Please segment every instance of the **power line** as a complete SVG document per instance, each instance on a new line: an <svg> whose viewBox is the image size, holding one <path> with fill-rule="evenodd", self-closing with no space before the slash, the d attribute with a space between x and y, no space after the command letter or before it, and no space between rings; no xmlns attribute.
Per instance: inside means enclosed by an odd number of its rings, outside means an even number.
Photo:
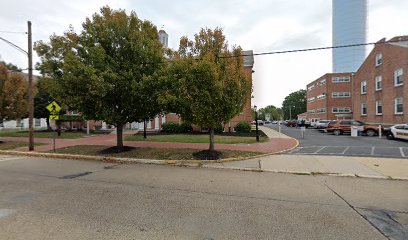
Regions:
<svg viewBox="0 0 408 240"><path fill-rule="evenodd" d="M28 55L28 52L15 44L1 37L0 36L0 40L2 40L16 49L25 54Z"/></svg>
<svg viewBox="0 0 408 240"><path fill-rule="evenodd" d="M17 34L27 34L27 32L23 32L13 31L0 30L0 33L4 33Z"/></svg>

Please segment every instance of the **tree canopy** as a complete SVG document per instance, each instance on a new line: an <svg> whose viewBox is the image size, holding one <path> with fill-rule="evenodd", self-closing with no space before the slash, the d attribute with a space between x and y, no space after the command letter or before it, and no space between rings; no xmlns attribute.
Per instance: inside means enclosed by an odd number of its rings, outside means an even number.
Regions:
<svg viewBox="0 0 408 240"><path fill-rule="evenodd" d="M214 129L222 124L227 122L242 111L247 99L250 95L251 83L248 79L244 71L243 60L240 47L233 47L230 50L221 28L213 29L201 29L199 33L195 34L193 41L185 37L181 37L179 50L175 53L168 69L167 82L167 90L163 97L169 110L180 114L183 120L209 129L210 135L210 150L214 151Z"/></svg>
<svg viewBox="0 0 408 240"><path fill-rule="evenodd" d="M40 41L35 44L35 48L42 61L38 67L43 74L53 80L50 88L51 96L71 109L79 111L88 119L103 120L116 126L118 134L117 143L118 148L123 147L122 133L123 125L127 122L137 121L152 118L161 111L157 98L159 71L162 65L164 52L163 47L158 38L157 28L150 22L146 20L140 20L133 10L128 16L124 10L113 10L108 7L103 7L96 13L82 24L83 30L77 34L72 27L61 36L51 35L49 43Z"/></svg>
<svg viewBox="0 0 408 240"><path fill-rule="evenodd" d="M290 118L295 119L299 113L300 114L306 112L307 108L306 94L306 90L303 90L303 89L298 91L290 93L288 96L286 96L282 104L282 109L284 116L285 120Z"/></svg>

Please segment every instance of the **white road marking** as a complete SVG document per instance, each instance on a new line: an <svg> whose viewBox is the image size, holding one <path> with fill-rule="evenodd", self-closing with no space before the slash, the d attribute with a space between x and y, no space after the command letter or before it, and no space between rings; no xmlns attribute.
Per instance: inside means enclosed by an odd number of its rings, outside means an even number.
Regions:
<svg viewBox="0 0 408 240"><path fill-rule="evenodd" d="M375 147L372 147L371 152L372 157L374 155Z"/></svg>
<svg viewBox="0 0 408 240"><path fill-rule="evenodd" d="M402 157L406 157L404 151L403 152L403 147L399 147L400 152Z"/></svg>
<svg viewBox="0 0 408 240"><path fill-rule="evenodd" d="M319 149L312 154L314 154L318 153L325 148L327 147L325 146Z"/></svg>
<svg viewBox="0 0 408 240"><path fill-rule="evenodd" d="M6 161L19 160L23 159L22 157L18 157L6 156L1 156L0 158L0 162Z"/></svg>
<svg viewBox="0 0 408 240"><path fill-rule="evenodd" d="M340 154L343 154L344 155L350 147L351 146L347 146L343 152Z"/></svg>

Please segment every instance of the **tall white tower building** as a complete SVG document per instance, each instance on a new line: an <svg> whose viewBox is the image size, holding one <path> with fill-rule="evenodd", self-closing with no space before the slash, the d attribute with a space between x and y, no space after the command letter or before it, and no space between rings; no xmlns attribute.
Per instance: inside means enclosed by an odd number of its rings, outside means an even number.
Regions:
<svg viewBox="0 0 408 240"><path fill-rule="evenodd" d="M162 29L160 30L159 31L159 39L161 43L162 43L165 48L168 48L168 34Z"/></svg>
<svg viewBox="0 0 408 240"><path fill-rule="evenodd" d="M332 42L333 46L339 46L357 44L366 43L367 37L367 0L332 0ZM350 72L356 72L366 57L366 46L357 46L359 47L334 48L332 54L333 73Z"/></svg>

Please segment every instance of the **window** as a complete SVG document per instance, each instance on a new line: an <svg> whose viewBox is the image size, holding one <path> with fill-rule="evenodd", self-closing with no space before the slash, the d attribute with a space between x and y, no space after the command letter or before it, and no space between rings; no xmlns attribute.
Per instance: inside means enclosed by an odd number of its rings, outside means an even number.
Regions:
<svg viewBox="0 0 408 240"><path fill-rule="evenodd" d="M332 98L349 98L350 96L350 92L333 92L332 94Z"/></svg>
<svg viewBox="0 0 408 240"><path fill-rule="evenodd" d="M351 113L351 108L347 107L336 107L332 108L332 113Z"/></svg>
<svg viewBox="0 0 408 240"><path fill-rule="evenodd" d="M326 113L326 108L319 108L318 110L317 108L317 113Z"/></svg>
<svg viewBox="0 0 408 240"><path fill-rule="evenodd" d="M378 53L377 55L376 53L375 62L375 66L378 66L382 64L382 60L383 56L382 53Z"/></svg>
<svg viewBox="0 0 408 240"><path fill-rule="evenodd" d="M367 92L367 82L366 81L362 81L361 84L361 94L366 94Z"/></svg>
<svg viewBox="0 0 408 240"><path fill-rule="evenodd" d="M308 91L312 91L310 90L314 89L315 85L314 84L308 87Z"/></svg>
<svg viewBox="0 0 408 240"><path fill-rule="evenodd" d="M40 125L41 127L41 119L35 118L35 126L39 127Z"/></svg>
<svg viewBox="0 0 408 240"><path fill-rule="evenodd" d="M401 68L399 69L397 69L394 73L394 84L395 86L399 86L403 85L403 69Z"/></svg>
<svg viewBox="0 0 408 240"><path fill-rule="evenodd" d="M382 101L376 101L376 115L382 115Z"/></svg>
<svg viewBox="0 0 408 240"><path fill-rule="evenodd" d="M361 115L365 116L366 114L367 116L367 104L366 103L362 103L361 106Z"/></svg>
<svg viewBox="0 0 408 240"><path fill-rule="evenodd" d="M308 101L309 102L311 103L315 101L315 97L311 97L313 98L309 98Z"/></svg>
<svg viewBox="0 0 408 240"><path fill-rule="evenodd" d="M332 81L333 83L337 83L350 82L350 77L348 76L344 76L340 77L332 77Z"/></svg>
<svg viewBox="0 0 408 240"><path fill-rule="evenodd" d="M322 100L326 98L326 93L323 93L317 96L317 100Z"/></svg>
<svg viewBox="0 0 408 240"><path fill-rule="evenodd" d="M313 109L312 109L307 112L310 114L315 114L315 110Z"/></svg>
<svg viewBox="0 0 408 240"><path fill-rule="evenodd" d="M382 76L380 75L381 76L376 76L375 79L375 90L377 91L382 90Z"/></svg>
<svg viewBox="0 0 408 240"><path fill-rule="evenodd" d="M395 114L403 114L403 98L401 97L397 97L399 98L395 98Z"/></svg>
<svg viewBox="0 0 408 240"><path fill-rule="evenodd" d="M319 86L327 84L326 83L326 79L321 79L323 80L320 80L318 84Z"/></svg>

